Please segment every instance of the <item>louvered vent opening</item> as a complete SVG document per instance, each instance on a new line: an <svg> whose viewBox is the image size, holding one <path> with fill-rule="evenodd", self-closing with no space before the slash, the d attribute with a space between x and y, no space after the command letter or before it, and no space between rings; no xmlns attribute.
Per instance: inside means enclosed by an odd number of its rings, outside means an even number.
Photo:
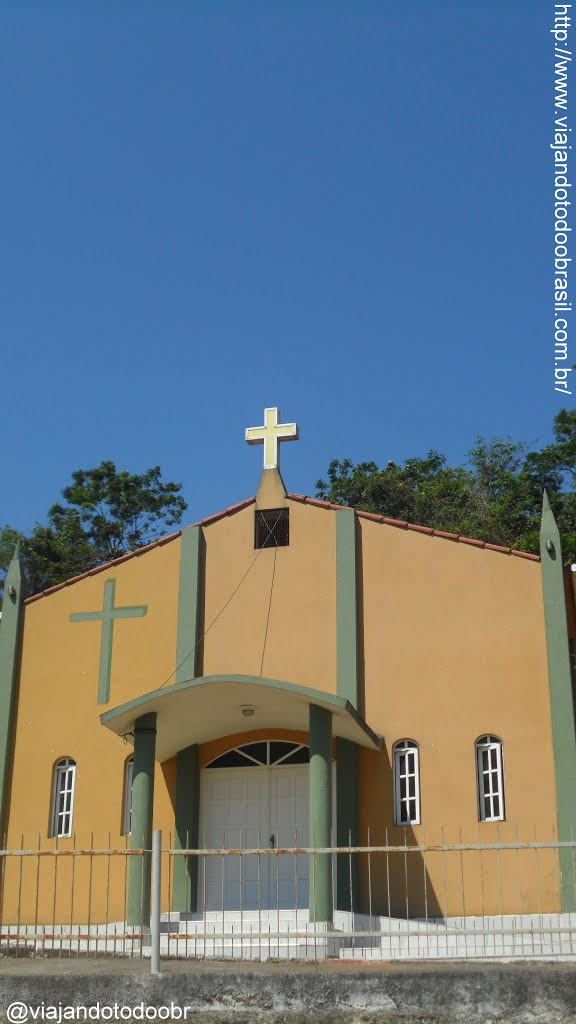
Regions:
<svg viewBox="0 0 576 1024"><path fill-rule="evenodd" d="M284 546L289 546L289 509L282 508L255 512L255 549Z"/></svg>

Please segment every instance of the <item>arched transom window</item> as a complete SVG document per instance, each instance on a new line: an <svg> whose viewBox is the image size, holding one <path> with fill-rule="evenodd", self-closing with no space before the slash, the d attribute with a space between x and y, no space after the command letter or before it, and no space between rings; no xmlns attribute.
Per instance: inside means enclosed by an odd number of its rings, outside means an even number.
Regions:
<svg viewBox="0 0 576 1024"><path fill-rule="evenodd" d="M309 763L309 747L304 745L286 741L269 740L252 742L230 750L219 756L207 765L208 768L263 767L297 765Z"/></svg>

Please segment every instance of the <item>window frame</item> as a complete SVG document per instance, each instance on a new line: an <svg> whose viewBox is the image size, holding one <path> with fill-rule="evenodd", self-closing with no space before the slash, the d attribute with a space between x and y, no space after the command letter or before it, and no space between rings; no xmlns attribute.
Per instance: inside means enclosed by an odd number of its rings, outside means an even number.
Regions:
<svg viewBox="0 0 576 1024"><path fill-rule="evenodd" d="M131 835L132 797L133 792L134 772L134 755L132 755L124 761L123 793L122 814L122 830L121 834L127 836Z"/></svg>
<svg viewBox="0 0 576 1024"><path fill-rule="evenodd" d="M72 758L67 756L58 759L53 768L52 793L50 825L50 838L67 838L72 837L77 762ZM67 809L59 810L61 796L69 796ZM66 785L69 778L71 782L69 789ZM66 818L68 827L65 831Z"/></svg>
<svg viewBox="0 0 576 1024"><path fill-rule="evenodd" d="M220 753L205 765L205 769L216 770L229 770L237 768L262 768L267 769L281 767L287 762L289 767L309 764L309 745L291 740L269 740L250 740ZM266 761L259 760L245 749L258 743L266 744ZM240 754L244 760L234 765L219 766L218 762L230 754ZM272 743L281 743L290 748L272 761L271 756L271 747ZM308 751L308 759L300 762L290 762L290 758L301 751Z"/></svg>
<svg viewBox="0 0 576 1024"><path fill-rule="evenodd" d="M501 739L496 734L488 733L479 737L475 742L478 818L479 822L494 822L506 820L506 807L504 781L503 746ZM496 814L487 815L485 803L489 799L492 812L494 808L494 798L498 798L500 811ZM486 751L489 755L489 765L487 771L482 765L482 756ZM496 765L492 767L490 754L491 750L496 752ZM492 788L493 775L496 774L497 782L497 789ZM490 787L488 792L486 788L485 781L488 775L490 779Z"/></svg>
<svg viewBox="0 0 576 1024"><path fill-rule="evenodd" d="M419 744L413 740L406 738L396 742L393 747L394 805L394 824L398 827L405 827L421 824L421 797L420 774L420 751ZM410 779L412 776L415 780L415 793L413 797L407 792L403 798L401 791L401 779ZM407 760L410 753L414 758L414 770L402 773L400 769L400 763L402 756ZM403 820L402 809L408 806L413 800L415 803L416 813L415 817Z"/></svg>
<svg viewBox="0 0 576 1024"><path fill-rule="evenodd" d="M286 507L271 509L256 509L254 516L254 550L272 549L290 545L290 510ZM277 516L271 527L270 520L272 516ZM279 539L276 530L281 535Z"/></svg>

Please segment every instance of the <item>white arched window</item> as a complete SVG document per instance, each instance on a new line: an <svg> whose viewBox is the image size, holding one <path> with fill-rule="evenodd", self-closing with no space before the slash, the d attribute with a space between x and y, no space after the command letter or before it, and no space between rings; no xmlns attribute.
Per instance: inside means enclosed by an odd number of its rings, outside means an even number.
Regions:
<svg viewBox="0 0 576 1024"><path fill-rule="evenodd" d="M505 815L503 767L503 759L502 744L499 738L493 735L483 735L476 742L476 753L478 800L478 815L480 821L494 821L503 820Z"/></svg>
<svg viewBox="0 0 576 1024"><path fill-rule="evenodd" d="M419 748L416 742L409 740L402 740L395 744L393 751L394 794L394 819L396 825L420 824Z"/></svg>
<svg viewBox="0 0 576 1024"><path fill-rule="evenodd" d="M134 759L131 757L125 761L124 774L122 831L123 834L130 835L131 831L132 796Z"/></svg>
<svg viewBox="0 0 576 1024"><path fill-rule="evenodd" d="M54 768L52 804L51 825L51 837L67 837L72 835L73 805L75 784L76 762L71 758L67 757L58 761Z"/></svg>

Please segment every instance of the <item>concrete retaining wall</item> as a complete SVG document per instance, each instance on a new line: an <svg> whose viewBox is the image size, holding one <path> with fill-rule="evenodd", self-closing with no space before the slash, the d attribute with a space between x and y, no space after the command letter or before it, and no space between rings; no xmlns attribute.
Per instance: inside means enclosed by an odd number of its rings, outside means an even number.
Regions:
<svg viewBox="0 0 576 1024"><path fill-rule="evenodd" d="M576 1021L576 968L572 965L499 965L367 966L364 971L357 963L338 970L306 965L248 965L241 971L236 964L212 964L211 969L185 964L168 964L162 975L153 977L140 965L127 967L109 961L69 963L50 961L12 964L0 962L0 1020L7 1020L7 1007L16 1001L35 1009L43 1005L44 1017L37 1015L36 1020L58 1020L46 1007L91 1006L91 1018L105 1020L105 1015L97 1016L99 1006L122 1006L136 1008L134 1019L146 1019L142 1009L176 1006L180 1010L189 1007L186 1020L199 1024L204 1021L252 1024L256 1021L293 1024L323 1020L347 1022L464 1022L472 1024L562 1024ZM28 1024L35 1018L29 1013Z"/></svg>

